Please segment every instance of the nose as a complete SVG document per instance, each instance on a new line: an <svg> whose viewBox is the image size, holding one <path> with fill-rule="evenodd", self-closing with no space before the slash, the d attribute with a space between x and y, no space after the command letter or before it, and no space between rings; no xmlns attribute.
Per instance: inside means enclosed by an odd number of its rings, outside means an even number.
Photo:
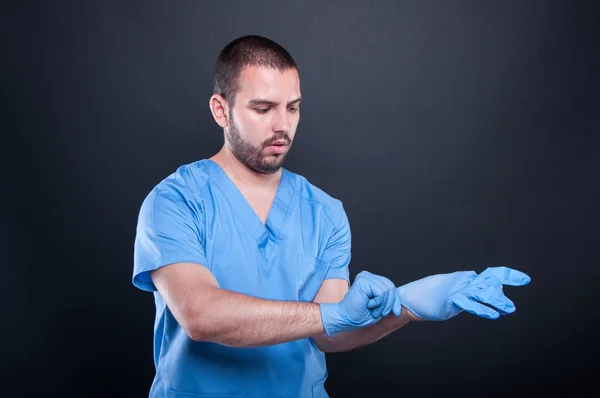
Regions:
<svg viewBox="0 0 600 398"><path fill-rule="evenodd" d="M289 112L285 109L282 111L277 112L274 118L273 122L273 126L274 132L289 133L291 129L291 125Z"/></svg>

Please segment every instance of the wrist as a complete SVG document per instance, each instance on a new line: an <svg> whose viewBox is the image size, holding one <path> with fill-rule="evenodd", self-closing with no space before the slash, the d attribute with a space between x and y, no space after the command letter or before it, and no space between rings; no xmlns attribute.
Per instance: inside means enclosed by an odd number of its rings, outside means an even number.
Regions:
<svg viewBox="0 0 600 398"><path fill-rule="evenodd" d="M321 319L325 333L330 337L334 336L345 330L343 324L343 318L340 316L338 308L338 303L320 303L319 306L320 307Z"/></svg>
<svg viewBox="0 0 600 398"><path fill-rule="evenodd" d="M421 321L425 321L425 319L418 316L406 307L403 305L402 307L401 314L400 318L404 318L404 320L408 322Z"/></svg>

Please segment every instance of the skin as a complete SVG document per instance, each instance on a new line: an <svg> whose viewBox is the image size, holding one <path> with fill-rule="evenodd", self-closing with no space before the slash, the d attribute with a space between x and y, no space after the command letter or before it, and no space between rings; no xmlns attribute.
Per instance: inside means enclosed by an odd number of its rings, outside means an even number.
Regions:
<svg viewBox="0 0 600 398"><path fill-rule="evenodd" d="M197 341L209 341L233 347L255 347L283 343L311 336L323 352L346 351L372 343L418 318L404 307L399 318L392 314L374 325L329 337L325 334L320 315L319 303L340 302L349 289L348 282L340 279L325 280L312 303L265 300L222 289L210 271L201 264L179 263L165 266L151 273L152 280L175 317L191 338ZM222 149L211 158L223 169L244 195L260 219L265 222L281 178L281 168L292 145L300 119L300 81L296 68L282 71L249 65L240 73L238 90L233 105L216 93L210 98L209 105L216 123L223 128L225 140ZM287 144L283 153L277 154L269 145L281 139Z"/></svg>
<svg viewBox="0 0 600 398"><path fill-rule="evenodd" d="M281 168L293 142L300 117L300 105L301 101L300 82L296 68L283 71L256 67L245 67L241 73L239 79L239 89L232 107L222 96L215 94L210 99L210 108L216 123L224 129L225 141L221 151L211 158L238 182L244 186L253 186L272 187L278 185L281 175ZM284 140L287 144L284 154L275 154L266 146L278 140Z"/></svg>

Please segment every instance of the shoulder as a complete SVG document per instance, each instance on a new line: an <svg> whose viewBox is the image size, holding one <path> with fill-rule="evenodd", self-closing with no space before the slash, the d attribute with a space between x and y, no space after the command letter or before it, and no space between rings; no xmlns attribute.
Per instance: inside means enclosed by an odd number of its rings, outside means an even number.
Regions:
<svg viewBox="0 0 600 398"><path fill-rule="evenodd" d="M165 177L157 184L152 189L146 196L143 201L142 208L148 210L162 207L166 205L179 205L188 206L199 201L209 180L209 174L207 167L207 160L200 160L194 162L182 165L170 174Z"/></svg>
<svg viewBox="0 0 600 398"><path fill-rule="evenodd" d="M306 177L286 170L295 179L297 188L298 188L301 201L314 205L320 206L324 214L331 222L334 226L338 226L347 217L341 200L327 193L323 190L310 182Z"/></svg>
<svg viewBox="0 0 600 398"><path fill-rule="evenodd" d="M195 162L179 166L175 171L166 177L155 186L153 190L163 196L178 195L183 198L200 194L206 186L209 179L209 173L206 160L200 160Z"/></svg>
<svg viewBox="0 0 600 398"><path fill-rule="evenodd" d="M152 189L147 196L145 201L152 200L158 197L175 201L184 201L196 200L200 198L209 180L210 171L209 169L208 160L204 159L179 166L175 171L165 177L157 184Z"/></svg>

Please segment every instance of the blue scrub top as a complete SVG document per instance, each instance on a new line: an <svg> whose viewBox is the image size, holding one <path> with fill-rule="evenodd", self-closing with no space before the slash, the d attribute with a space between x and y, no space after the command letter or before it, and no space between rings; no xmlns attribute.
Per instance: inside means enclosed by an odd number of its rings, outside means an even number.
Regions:
<svg viewBox="0 0 600 398"><path fill-rule="evenodd" d="M182 166L156 186L144 200L139 215L134 252L133 284L140 289L154 293L156 312L154 327L154 358L156 373L150 391L150 397L226 396L231 397L328 397L324 385L327 375L325 357L311 338L258 348L233 348L214 343L193 341L177 322L149 277L149 272L171 263L188 262L200 264L211 270L221 288L265 299L312 302L324 279L335 278L349 280L351 237L349 224L342 203L311 184L303 177L283 169L280 183L265 225L221 167L213 161L206 159Z"/></svg>

